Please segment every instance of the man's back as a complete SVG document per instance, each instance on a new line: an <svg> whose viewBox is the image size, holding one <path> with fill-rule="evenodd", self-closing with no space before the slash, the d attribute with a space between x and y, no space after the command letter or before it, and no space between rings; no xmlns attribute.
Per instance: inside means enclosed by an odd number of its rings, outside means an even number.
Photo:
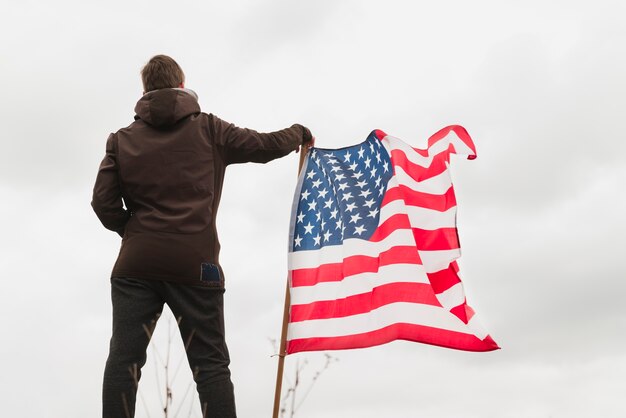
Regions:
<svg viewBox="0 0 626 418"><path fill-rule="evenodd" d="M124 188L123 193L127 207L134 215L127 225L127 231L147 231L190 234L206 230L211 225L214 190L215 184L220 184L223 176L223 164L218 155L214 155L214 138L208 135L209 130L208 115L200 113L200 108L195 98L188 92L176 89L162 89L146 95L139 101L136 109L139 119L128 127L117 132L117 151L120 179ZM213 169L216 164L219 170Z"/></svg>
<svg viewBox="0 0 626 418"><path fill-rule="evenodd" d="M176 88L164 88L146 94L137 102L135 122L111 135L107 142L107 155L103 161L94 189L93 206L105 226L123 235L122 247L111 277L130 277L174 281L182 283L223 286L223 273L219 263L219 244L215 223L226 166L232 163L253 161L266 162L287 154L299 146L309 131L299 125L272 133L262 134L251 130L238 128L210 114L202 113L193 91ZM122 206L122 196L127 210Z"/></svg>

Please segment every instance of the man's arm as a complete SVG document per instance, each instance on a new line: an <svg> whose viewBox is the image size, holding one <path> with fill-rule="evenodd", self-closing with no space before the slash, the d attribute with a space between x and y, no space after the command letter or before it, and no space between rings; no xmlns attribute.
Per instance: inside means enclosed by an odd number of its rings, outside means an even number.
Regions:
<svg viewBox="0 0 626 418"><path fill-rule="evenodd" d="M268 133L260 133L250 129L240 128L231 123L226 122L211 114L213 134L224 153L226 164L249 162L265 163L272 160L286 155L293 151L297 151L301 145L312 143L313 137L309 129L299 124L295 124L288 128Z"/></svg>
<svg viewBox="0 0 626 418"><path fill-rule="evenodd" d="M121 236L123 236L126 223L131 215L123 206L122 196L118 174L115 138L112 133L107 140L106 149L106 154L100 165L93 191L93 195L91 205L96 214L104 226L108 229L116 232Z"/></svg>

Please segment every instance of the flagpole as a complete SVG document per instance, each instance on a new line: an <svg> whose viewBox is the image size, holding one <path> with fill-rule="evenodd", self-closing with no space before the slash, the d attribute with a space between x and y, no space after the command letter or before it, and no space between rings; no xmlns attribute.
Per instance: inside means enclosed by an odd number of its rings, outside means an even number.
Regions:
<svg viewBox="0 0 626 418"><path fill-rule="evenodd" d="M286 342L289 314L290 303L289 280L287 280L286 287L282 326L280 344L278 356L279 356L276 383L274 402L273 413L272 418L278 418L280 407L280 397L281 393L284 368L284 362L286 354ZM300 155L298 171L298 176L302 168L309 149L303 145L300 150Z"/></svg>

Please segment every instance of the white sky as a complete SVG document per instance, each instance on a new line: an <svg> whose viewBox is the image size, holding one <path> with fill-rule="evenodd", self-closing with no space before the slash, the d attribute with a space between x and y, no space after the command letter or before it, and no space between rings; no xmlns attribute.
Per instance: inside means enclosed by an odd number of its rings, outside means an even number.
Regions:
<svg viewBox="0 0 626 418"><path fill-rule="evenodd" d="M170 54L180 63L204 110L236 124L267 132L299 122L311 128L320 147L333 148L359 143L376 127L419 147L440 127L455 123L465 126L477 144L478 160L453 160L463 257L459 260L469 300L503 350L490 353L468 353L400 341L371 349L331 352L339 360L323 373L295 417L561 418L623 417L626 331L626 269L622 266L626 172L626 136L621 122L626 114L626 3L619 1L439 1L181 1L89 2L64 0L53 2L4 0L0 5L0 100L2 159L0 166L1 273L0 312L0 415L8 417L96 417L100 410L101 379L110 335L110 304L108 276L119 247L119 237L103 229L89 206L91 190L108 134L132 122L134 104L141 94L140 68L154 53ZM294 155L266 165L234 166L228 169L218 226L223 247L221 260L227 275L226 320L239 417L270 417L276 365L270 338L279 338L284 293L288 220L298 161ZM156 373L151 353L140 388L149 408L138 405L137 417L159 416ZM287 358L287 378L292 378L296 361L308 361L303 380L308 383L324 361L323 353L304 353ZM180 401L192 377L184 363L174 390L175 410L182 402L186 418L189 400ZM158 327L155 344L162 353L166 348L167 318ZM182 356L178 335L172 349L175 364Z"/></svg>

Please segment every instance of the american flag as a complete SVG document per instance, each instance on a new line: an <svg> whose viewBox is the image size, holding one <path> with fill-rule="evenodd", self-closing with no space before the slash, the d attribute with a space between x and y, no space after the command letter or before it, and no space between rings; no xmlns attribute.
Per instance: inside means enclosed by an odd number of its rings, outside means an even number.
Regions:
<svg viewBox="0 0 626 418"><path fill-rule="evenodd" d="M489 351L499 348L493 339L482 329L473 311L467 304L456 261L460 254L456 223L456 201L448 167L451 153L466 155L470 160L476 157L475 146L464 128L455 125L444 128L430 138L426 150L417 149L379 130L374 130L362 144L335 150L316 148L311 149L300 174L292 211L289 248L290 311L287 338L287 353L368 347L400 339L471 351Z"/></svg>

